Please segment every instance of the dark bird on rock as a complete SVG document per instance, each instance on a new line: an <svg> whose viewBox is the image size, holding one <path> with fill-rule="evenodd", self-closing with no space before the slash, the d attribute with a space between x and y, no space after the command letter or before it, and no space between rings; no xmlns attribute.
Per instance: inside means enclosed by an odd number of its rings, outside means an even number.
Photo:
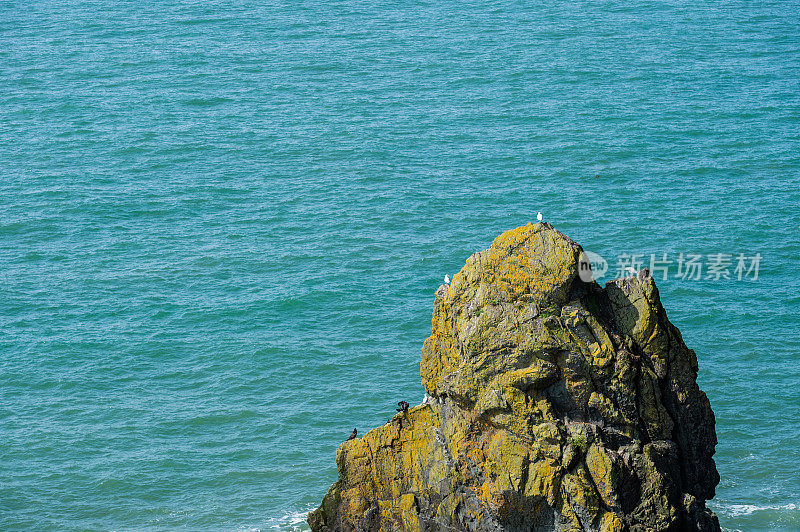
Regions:
<svg viewBox="0 0 800 532"><path fill-rule="evenodd" d="M395 410L398 412L407 412L407 411L409 407L409 403L401 400L397 403L399 407Z"/></svg>
<svg viewBox="0 0 800 532"><path fill-rule="evenodd" d="M353 432L351 434L347 439L347 441L355 439L357 435L357 428L354 428Z"/></svg>

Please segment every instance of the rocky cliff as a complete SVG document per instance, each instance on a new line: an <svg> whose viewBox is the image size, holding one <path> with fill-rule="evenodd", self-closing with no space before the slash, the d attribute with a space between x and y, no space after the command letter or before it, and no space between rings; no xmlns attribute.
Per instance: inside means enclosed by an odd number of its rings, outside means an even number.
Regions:
<svg viewBox="0 0 800 532"><path fill-rule="evenodd" d="M712 457L716 443L714 416L707 397L696 385L697 357L667 318L654 282L644 270L636 277L613 280L603 287L579 278L581 247L546 223L512 229L498 237L489 249L471 256L449 286L443 284L436 293L431 335L422 345L421 381L428 394L424 403L394 416L389 423L341 445L337 451L338 478L308 519L313 531L344 530L720 530L716 516L704 506L720 480Z"/></svg>

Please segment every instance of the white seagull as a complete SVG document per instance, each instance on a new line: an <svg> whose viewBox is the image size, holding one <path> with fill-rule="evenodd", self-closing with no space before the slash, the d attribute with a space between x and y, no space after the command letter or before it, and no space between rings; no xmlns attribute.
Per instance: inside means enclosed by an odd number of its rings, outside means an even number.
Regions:
<svg viewBox="0 0 800 532"><path fill-rule="evenodd" d="M638 272L632 267L625 267L625 272L629 273L635 276Z"/></svg>
<svg viewBox="0 0 800 532"><path fill-rule="evenodd" d="M541 212L538 212L537 216L537 220L538 222L542 222L543 220L543 216Z"/></svg>
<svg viewBox="0 0 800 532"><path fill-rule="evenodd" d="M448 275L445 275L444 279L444 283L448 285L450 284L450 279Z"/></svg>

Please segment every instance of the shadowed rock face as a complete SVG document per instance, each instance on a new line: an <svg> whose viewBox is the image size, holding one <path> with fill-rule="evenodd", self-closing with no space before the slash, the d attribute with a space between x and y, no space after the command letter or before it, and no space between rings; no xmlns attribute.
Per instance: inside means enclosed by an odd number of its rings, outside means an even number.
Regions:
<svg viewBox="0 0 800 532"><path fill-rule="evenodd" d="M603 288L578 277L580 247L547 223L518 227L499 236L488 250L472 255L449 286L440 286L435 298L431 335L422 346L421 380L431 399L393 417L390 422L338 447L336 459L340 476L308 519L314 531L341 530L720 530L716 516L704 506L720 480L712 457L716 443L714 416L707 397L696 385L697 363L695 353L684 345L679 331L667 320L654 281L643 272L637 277L611 281Z"/></svg>

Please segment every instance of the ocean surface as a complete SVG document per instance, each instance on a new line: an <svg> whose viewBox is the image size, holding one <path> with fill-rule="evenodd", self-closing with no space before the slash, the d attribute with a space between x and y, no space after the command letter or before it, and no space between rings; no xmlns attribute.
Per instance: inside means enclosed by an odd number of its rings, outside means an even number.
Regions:
<svg viewBox="0 0 800 532"><path fill-rule="evenodd" d="M670 318L699 357L699 380L717 416L719 487L710 505L728 530L799 530L800 524L800 24L798 1L589 1L546 3L323 1L267 2L13 0L0 2L0 530L181 529L201 530L305 530L304 513L316 506L336 476L335 450L356 426L362 433L387 421L399 399L420 403L419 358L438 284L503 231L533 221L538 214L609 263L605 281L630 262L655 260L657 283Z"/></svg>

